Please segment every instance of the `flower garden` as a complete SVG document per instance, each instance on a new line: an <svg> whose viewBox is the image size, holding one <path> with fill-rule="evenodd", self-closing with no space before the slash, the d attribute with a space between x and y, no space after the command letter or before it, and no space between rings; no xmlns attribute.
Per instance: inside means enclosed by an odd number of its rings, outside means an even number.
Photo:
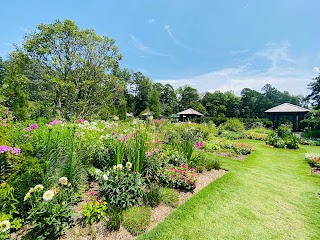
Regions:
<svg viewBox="0 0 320 240"><path fill-rule="evenodd" d="M224 173L215 174L222 167L216 155L242 160L253 151L251 145L233 140L234 134L239 133L244 137L265 140L270 144L270 138L275 139L275 132L265 129L255 130L231 130L224 126L217 128L214 124L172 123L167 120L154 120L150 118L145 121L134 118L124 122L117 119L106 121L87 121L82 119L71 122L56 119L50 122L45 119L40 119L36 122L15 123L9 120L0 126L0 202L0 239L14 238L19 239L69 239L68 234L96 236L97 231L103 231L107 236L113 232L124 231L131 237L139 235L149 229L152 217L159 210L158 206L166 206L167 214L181 203L181 194L197 192L199 183L205 174L222 175ZM319 168L319 155L306 155L306 159ZM224 138L220 135L224 131ZM208 183L215 178L211 177Z"/></svg>

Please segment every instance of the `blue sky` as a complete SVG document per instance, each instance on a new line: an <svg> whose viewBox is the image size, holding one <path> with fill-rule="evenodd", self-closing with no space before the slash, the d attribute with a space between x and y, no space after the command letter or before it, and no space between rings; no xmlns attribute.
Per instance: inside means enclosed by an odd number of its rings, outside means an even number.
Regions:
<svg viewBox="0 0 320 240"><path fill-rule="evenodd" d="M223 0L156 0L93 0L89 1L71 0L27 0L2 0L1 5L1 15L0 54L4 59L14 48L12 44L20 45L24 35L30 33L38 23L53 23L55 19L69 19L73 21L81 28L94 28L97 34L114 38L123 58L120 65L143 73L153 80L163 83L169 83L175 87L187 84L197 89L201 92L219 90L224 91L231 90L238 94L245 87L260 91L267 82L282 91L288 91L292 94L309 94L307 84L319 74L320 61L319 28L320 16L318 12L320 8L320 0Z"/></svg>

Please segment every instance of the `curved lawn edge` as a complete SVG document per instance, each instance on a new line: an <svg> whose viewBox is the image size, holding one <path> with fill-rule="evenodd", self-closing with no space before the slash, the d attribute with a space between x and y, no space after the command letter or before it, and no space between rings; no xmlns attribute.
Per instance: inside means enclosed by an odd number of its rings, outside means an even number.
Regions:
<svg viewBox="0 0 320 240"><path fill-rule="evenodd" d="M227 159L222 159L222 166L230 172L211 183L175 210L154 228L140 237L139 239L239 239L281 239L285 238L304 239L316 239L320 234L320 202L317 194L320 190L320 177L311 175L309 166L304 159L304 153L311 150L320 152L320 148L304 147L297 151L267 147L262 141L244 140L254 145L254 152L243 162Z"/></svg>

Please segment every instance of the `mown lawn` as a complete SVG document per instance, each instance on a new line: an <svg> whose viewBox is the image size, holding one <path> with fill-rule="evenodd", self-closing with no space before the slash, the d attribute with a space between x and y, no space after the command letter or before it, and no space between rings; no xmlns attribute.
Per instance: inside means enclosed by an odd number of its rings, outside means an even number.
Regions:
<svg viewBox="0 0 320 240"><path fill-rule="evenodd" d="M275 149L267 146L262 141L246 140L244 142L252 144L254 151L244 162L219 157L223 167L230 172L209 185L174 211L162 222L149 232L140 237L139 240L148 239L305 239L320 239L320 199L318 195L320 191L320 176L311 175L309 166L304 159L304 153L309 152L320 152L320 147L302 146L300 150Z"/></svg>

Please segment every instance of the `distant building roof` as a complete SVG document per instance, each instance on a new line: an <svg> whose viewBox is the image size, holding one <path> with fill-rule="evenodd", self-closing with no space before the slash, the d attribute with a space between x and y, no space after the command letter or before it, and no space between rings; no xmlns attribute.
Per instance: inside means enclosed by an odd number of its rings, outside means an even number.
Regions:
<svg viewBox="0 0 320 240"><path fill-rule="evenodd" d="M202 116L204 115L195 110L191 108L188 109L183 111L176 114L183 115L195 115Z"/></svg>
<svg viewBox="0 0 320 240"><path fill-rule="evenodd" d="M305 108L295 105L289 103L286 103L279 105L275 107L269 109L264 112L266 113L305 113L309 112L309 110Z"/></svg>

